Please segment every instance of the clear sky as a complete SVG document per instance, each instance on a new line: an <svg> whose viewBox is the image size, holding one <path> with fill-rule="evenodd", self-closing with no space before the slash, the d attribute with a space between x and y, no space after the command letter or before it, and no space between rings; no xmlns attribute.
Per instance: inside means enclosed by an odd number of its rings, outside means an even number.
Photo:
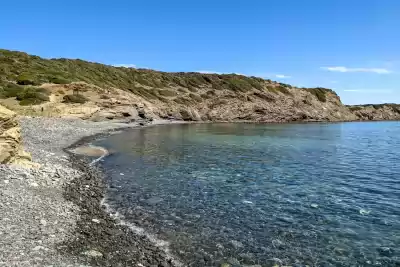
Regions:
<svg viewBox="0 0 400 267"><path fill-rule="evenodd" d="M265 77L299 86L321 86L335 89L346 104L365 103L400 102L400 0L198 0L148 0L144 1L126 0L70 0L66 1L22 0L1 2L0 31L0 48L19 50L47 58L56 57L76 58L116 65L132 65L166 71L197 71L227 73L236 73Z"/></svg>

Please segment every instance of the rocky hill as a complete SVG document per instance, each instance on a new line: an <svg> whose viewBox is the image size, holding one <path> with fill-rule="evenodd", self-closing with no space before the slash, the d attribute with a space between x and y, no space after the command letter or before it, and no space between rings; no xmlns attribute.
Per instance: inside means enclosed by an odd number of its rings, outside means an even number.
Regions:
<svg viewBox="0 0 400 267"><path fill-rule="evenodd" d="M126 118L130 119L145 118L158 118L197 121L250 121L273 122L310 121L341 121L365 119L370 117L362 115L364 108L347 107L342 104L338 95L333 90L322 88L299 88L265 79L232 74L172 73L151 70L109 66L75 59L45 59L20 52L0 50L0 103L22 114L52 116L72 116L95 120ZM387 118L387 116L373 116L373 118Z"/></svg>

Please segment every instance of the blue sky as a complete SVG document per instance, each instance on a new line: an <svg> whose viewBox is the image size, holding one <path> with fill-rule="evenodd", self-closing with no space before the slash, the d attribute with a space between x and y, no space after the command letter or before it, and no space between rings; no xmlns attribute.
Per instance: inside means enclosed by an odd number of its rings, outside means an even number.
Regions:
<svg viewBox="0 0 400 267"><path fill-rule="evenodd" d="M72 0L66 1L14 0L1 3L0 30L0 48L19 50L49 58L54 57L78 58L109 64L132 65L166 71L197 71L227 73L237 73L260 76L299 86L321 86L335 89L346 104L363 103L400 102L400 1L394 0L222 0L185 1L181 0L163 1L159 0L133 1Z"/></svg>

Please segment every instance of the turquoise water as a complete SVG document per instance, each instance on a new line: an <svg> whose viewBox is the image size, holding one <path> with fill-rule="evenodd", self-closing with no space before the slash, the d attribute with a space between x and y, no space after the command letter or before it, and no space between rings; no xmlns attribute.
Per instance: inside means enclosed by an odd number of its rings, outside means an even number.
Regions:
<svg viewBox="0 0 400 267"><path fill-rule="evenodd" d="M132 130L111 136L97 142L114 152L101 163L107 175L109 204L129 221L170 242L171 251L188 266L217 266L224 262L230 262L234 266L259 264L263 266L272 266L276 264L299 266L400 266L400 122L377 122L373 123L300 124L204 124L159 126Z"/></svg>

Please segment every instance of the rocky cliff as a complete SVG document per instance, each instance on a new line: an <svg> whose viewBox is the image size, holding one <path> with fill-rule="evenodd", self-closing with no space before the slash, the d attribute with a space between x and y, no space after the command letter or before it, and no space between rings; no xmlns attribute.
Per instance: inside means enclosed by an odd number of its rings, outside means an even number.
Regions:
<svg viewBox="0 0 400 267"><path fill-rule="evenodd" d="M160 118L193 121L249 121L272 122L313 121L345 121L365 119L364 111L352 109L342 104L338 95L333 90L322 88L301 88L260 78L233 74L172 73L149 70L111 66L79 60L65 59L45 59L20 52L0 50L0 102L21 114L55 116L71 116L94 120L117 119ZM391 118L396 113L385 113L385 115L374 117Z"/></svg>
<svg viewBox="0 0 400 267"><path fill-rule="evenodd" d="M349 106L347 107L360 119L358 120L369 121L392 120L400 120L400 104L372 104L368 105L358 105Z"/></svg>
<svg viewBox="0 0 400 267"><path fill-rule="evenodd" d="M1 106L0 107L0 164L14 164L26 166L35 166L31 162L31 157L29 153L25 152L22 148L22 143L21 139L20 128L15 113Z"/></svg>

